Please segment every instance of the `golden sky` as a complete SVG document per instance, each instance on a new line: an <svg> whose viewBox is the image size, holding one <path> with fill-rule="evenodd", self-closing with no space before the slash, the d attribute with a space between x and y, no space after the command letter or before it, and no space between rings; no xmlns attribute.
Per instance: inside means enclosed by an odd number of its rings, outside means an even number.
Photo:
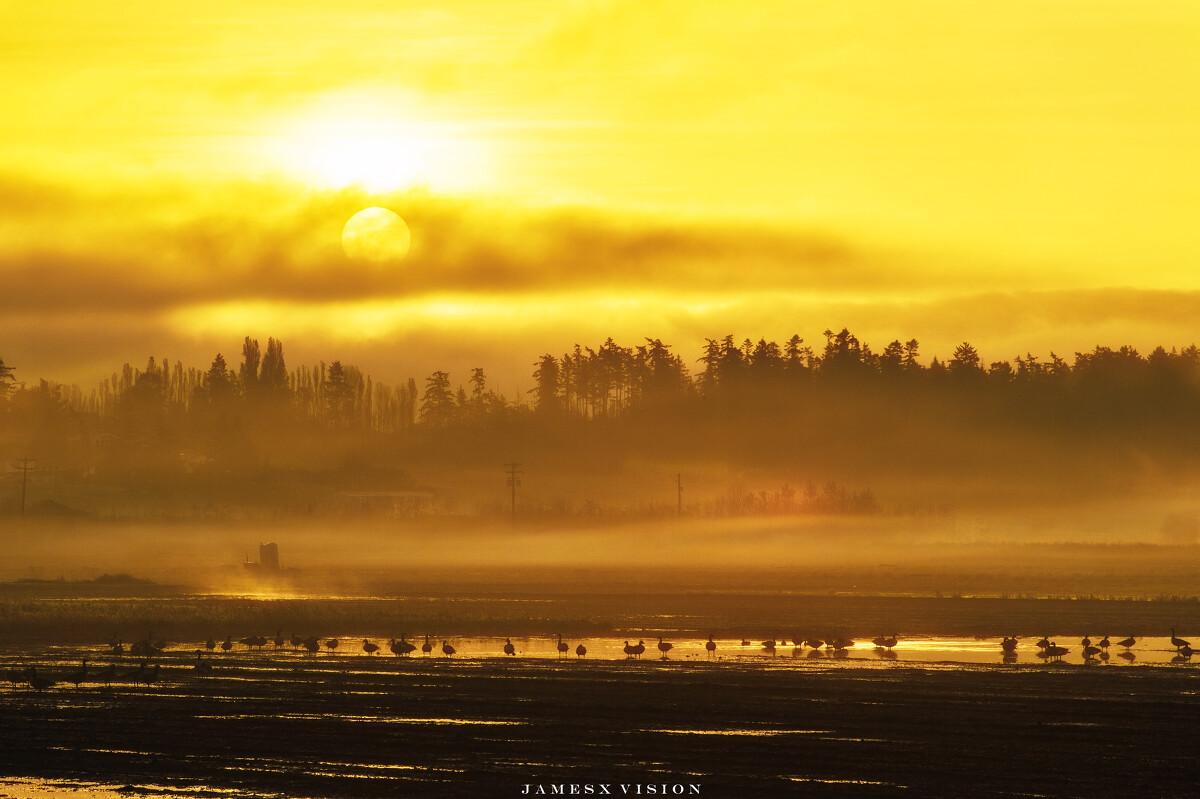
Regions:
<svg viewBox="0 0 1200 799"><path fill-rule="evenodd" d="M986 4L946 0L708 4L676 2L316 2L312 0L100 3L51 1L0 8L0 354L24 375L86 380L148 354L198 360L249 335L283 335L296 358L352 358L391 379L443 364L460 370L476 362L517 379L536 352L603 337L661 336L691 352L703 335L803 335L812 340L826 327L852 326L874 342L917 335L931 354L969 337L991 358L1112 343L1191 343L1200 300L1195 260L1200 249L1200 105L1200 7L1190 2L1015 2ZM338 238L348 216L371 204L401 212L412 231L412 251L400 265L348 262Z"/></svg>

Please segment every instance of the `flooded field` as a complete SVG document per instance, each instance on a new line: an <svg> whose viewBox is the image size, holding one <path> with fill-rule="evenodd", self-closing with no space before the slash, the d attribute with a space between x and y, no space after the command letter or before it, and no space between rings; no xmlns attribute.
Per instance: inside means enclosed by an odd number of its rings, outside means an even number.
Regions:
<svg viewBox="0 0 1200 799"><path fill-rule="evenodd" d="M1128 629L1192 607L1154 603L1005 606L1021 636L1006 659L998 636L928 635L902 627L892 647L861 637L839 649L800 643L814 633L726 635L704 634L763 615L768 599L742 597L692 605L722 614L681 616L670 612L674 599L642 600L639 615L602 617L615 609L612 599L492 602L429 600L291 600L299 605L247 598L181 597L169 600L24 600L4 605L5 630L23 633L0 643L0 753L0 797L233 796L290 797L521 796L527 785L700 785L706 796L833 795L1103 796L1123 793L1133 762L1156 795L1187 795L1194 785L1195 720L1200 717L1200 672L1164 631L1122 646L1117 636L1090 635L1097 652L1084 656L1084 630L1061 625L1047 630L1066 654L1046 658L1026 630L1056 610L1061 618L1101 611ZM841 612L788 627L864 635L842 619L890 611L896 618L945 605L951 628L966 601L829 597L803 600ZM389 644L404 628L386 636L370 623L400 608L410 620L427 601L439 602L424 655L426 617L405 635L416 648L408 657L392 654ZM294 645L282 618L296 621L359 619L349 629L296 630L296 639L313 635L316 653ZM480 635L468 631L504 624L518 630L538 621L544 634ZM557 635L569 616L596 633ZM157 638L166 629L212 631L196 637ZM143 657L130 654L144 640L161 647ZM92 616L91 639L76 630L76 621ZM646 650L639 658L625 652L641 640ZM457 620L446 608L475 608ZM266 623L278 618L281 644ZM55 639L53 622L65 621L64 634ZM970 612L994 615L991 604Z"/></svg>

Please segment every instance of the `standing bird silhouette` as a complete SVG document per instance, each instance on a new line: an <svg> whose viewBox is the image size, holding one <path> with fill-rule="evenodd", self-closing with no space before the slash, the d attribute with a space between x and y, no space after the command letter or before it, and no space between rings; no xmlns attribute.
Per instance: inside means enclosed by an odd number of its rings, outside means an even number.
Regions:
<svg viewBox="0 0 1200 799"><path fill-rule="evenodd" d="M362 643L362 649L368 656L376 654L379 650L379 646L373 642L365 638Z"/></svg>
<svg viewBox="0 0 1200 799"><path fill-rule="evenodd" d="M585 657L587 653L587 647L581 643L576 646L575 652L578 658L582 658Z"/></svg>
<svg viewBox="0 0 1200 799"><path fill-rule="evenodd" d="M424 655L428 655L432 653L433 645L428 634L426 634L421 648Z"/></svg>
<svg viewBox="0 0 1200 799"><path fill-rule="evenodd" d="M507 638L503 647L503 651L506 656L515 656L516 652L515 647L509 638Z"/></svg>
<svg viewBox="0 0 1200 799"><path fill-rule="evenodd" d="M1190 646L1190 642L1184 639L1179 638L1176 636L1175 627L1170 627L1171 633L1170 643L1178 650L1182 649L1183 647Z"/></svg>
<svg viewBox="0 0 1200 799"><path fill-rule="evenodd" d="M669 651L673 648L673 644L664 641L661 635L658 639L657 647L660 651L662 660L667 660Z"/></svg>
<svg viewBox="0 0 1200 799"><path fill-rule="evenodd" d="M705 645L705 648L707 652L707 656L710 658L714 657L717 646L711 633Z"/></svg>
<svg viewBox="0 0 1200 799"><path fill-rule="evenodd" d="M456 653L456 649L446 641L443 639L441 648L444 655L448 658L452 657Z"/></svg>
<svg viewBox="0 0 1200 799"><path fill-rule="evenodd" d="M561 658L566 656L569 650L568 644L563 641L561 634L557 634L557 640L556 649L558 653L558 657Z"/></svg>

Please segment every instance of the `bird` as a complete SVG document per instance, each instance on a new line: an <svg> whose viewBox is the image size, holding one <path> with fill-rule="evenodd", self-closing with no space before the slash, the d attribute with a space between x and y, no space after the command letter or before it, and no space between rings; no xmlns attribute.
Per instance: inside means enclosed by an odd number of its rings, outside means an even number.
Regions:
<svg viewBox="0 0 1200 799"><path fill-rule="evenodd" d="M1014 653L1017 647L1018 639L1014 636L1010 637L1005 637L1001 644L1002 649L1007 653Z"/></svg>
<svg viewBox="0 0 1200 799"><path fill-rule="evenodd" d="M569 649L568 645L562 639L562 635L557 633L557 643L556 648L558 653L558 657L561 658L565 656Z"/></svg>
<svg viewBox="0 0 1200 799"><path fill-rule="evenodd" d="M628 659L634 657L635 651L635 647L630 644L628 640L625 640L623 650Z"/></svg>
<svg viewBox="0 0 1200 799"><path fill-rule="evenodd" d="M196 653L196 660L193 666L193 670L197 673L207 675L213 673L213 668L211 663L207 662L202 659L203 652L197 648Z"/></svg>
<svg viewBox="0 0 1200 799"><path fill-rule="evenodd" d="M1177 652L1185 658L1189 658L1196 652L1187 644L1182 645Z"/></svg>
<svg viewBox="0 0 1200 799"><path fill-rule="evenodd" d="M705 648L707 652L707 656L710 658L714 657L717 646L714 640L712 635L710 634L706 643L705 644Z"/></svg>
<svg viewBox="0 0 1200 799"><path fill-rule="evenodd" d="M141 676L141 682L147 686L157 681L160 675L161 665L156 663L153 669L149 669Z"/></svg>
<svg viewBox="0 0 1200 799"><path fill-rule="evenodd" d="M503 651L506 656L515 656L516 652L515 647L509 638L507 638L503 647Z"/></svg>
<svg viewBox="0 0 1200 799"><path fill-rule="evenodd" d="M661 653L661 660L667 660L669 651L673 648L673 644L664 641L661 636L658 639L657 647Z"/></svg>
<svg viewBox="0 0 1200 799"><path fill-rule="evenodd" d="M88 663L87 659L83 659L79 669L68 674L64 682L68 682L73 683L77 689L86 679L88 675Z"/></svg>
<svg viewBox="0 0 1200 799"><path fill-rule="evenodd" d="M1083 653L1085 660L1089 660L1093 659L1103 651L1099 646L1090 645L1083 649Z"/></svg>
<svg viewBox="0 0 1200 799"><path fill-rule="evenodd" d="M107 686L111 685L112 682L116 675L116 669L115 664L111 663L108 666L102 669L96 674L96 682L102 682Z"/></svg>
<svg viewBox="0 0 1200 799"><path fill-rule="evenodd" d="M424 655L428 655L432 652L433 646L427 633L421 648Z"/></svg>
<svg viewBox="0 0 1200 799"><path fill-rule="evenodd" d="M389 643L389 650L395 655L405 657L410 653L415 650L416 646L407 641L402 635L400 640L392 639Z"/></svg>
<svg viewBox="0 0 1200 799"><path fill-rule="evenodd" d="M1046 656L1053 659L1058 660L1068 653L1069 649L1063 647L1057 646L1055 642L1049 642L1049 644L1044 651Z"/></svg>
<svg viewBox="0 0 1200 799"><path fill-rule="evenodd" d="M820 639L806 639L805 644L815 650L820 648L824 645L824 641Z"/></svg>
<svg viewBox="0 0 1200 799"><path fill-rule="evenodd" d="M1117 642L1118 645L1125 648L1129 648L1133 647L1136 643L1136 639L1133 635L1121 641Z"/></svg>
<svg viewBox="0 0 1200 799"><path fill-rule="evenodd" d="M761 642L761 648L769 652L773 655L776 653L776 642L772 639Z"/></svg>
<svg viewBox="0 0 1200 799"><path fill-rule="evenodd" d="M587 647L581 643L576 646L575 652L578 658L582 658L585 657L587 653Z"/></svg>
<svg viewBox="0 0 1200 799"><path fill-rule="evenodd" d="M1083 648L1086 649L1092 645L1091 639L1086 634L1083 638L1080 643Z"/></svg>
<svg viewBox="0 0 1200 799"><path fill-rule="evenodd" d="M456 653L456 649L446 641L443 639L441 648L444 655L448 658L452 657Z"/></svg>
<svg viewBox="0 0 1200 799"><path fill-rule="evenodd" d="M304 641L300 636L293 632L290 639L290 643L293 648L299 648L303 645Z"/></svg>
<svg viewBox="0 0 1200 799"><path fill-rule="evenodd" d="M284 637L281 630L277 630L276 634L273 640L274 646L277 648L281 648L284 644L286 639Z"/></svg>
<svg viewBox="0 0 1200 799"><path fill-rule="evenodd" d="M339 645L339 640L336 638L330 638L325 641L326 648L332 653Z"/></svg>
<svg viewBox="0 0 1200 799"><path fill-rule="evenodd" d="M205 648L210 652L216 649L217 644L215 640L211 637L206 640L205 644Z"/></svg>
<svg viewBox="0 0 1200 799"><path fill-rule="evenodd" d="M362 645L363 651L369 656L378 652L379 646L373 642L367 639L364 639Z"/></svg>
<svg viewBox="0 0 1200 799"><path fill-rule="evenodd" d="M1108 635L1106 634L1097 644L1101 649L1106 650L1111 646L1111 643Z"/></svg>
<svg viewBox="0 0 1200 799"><path fill-rule="evenodd" d="M899 639L897 634L893 633L890 637L886 637L882 639L882 644L875 644L878 646L882 646L882 648L893 649L898 643Z"/></svg>
<svg viewBox="0 0 1200 799"><path fill-rule="evenodd" d="M1044 652L1051 644L1047 636L1043 636L1040 640L1035 643L1037 647Z"/></svg>
<svg viewBox="0 0 1200 799"><path fill-rule="evenodd" d="M320 643L316 636L312 636L302 641L303 648L311 654L317 654L320 650Z"/></svg>
<svg viewBox="0 0 1200 799"><path fill-rule="evenodd" d="M747 639L742 639L740 645L744 647L750 646L751 642Z"/></svg>
<svg viewBox="0 0 1200 799"><path fill-rule="evenodd" d="M221 648L224 652L228 653L233 647L233 643L230 636L227 635L226 639L221 643Z"/></svg>
<svg viewBox="0 0 1200 799"><path fill-rule="evenodd" d="M1178 650L1185 646L1189 646L1190 642L1184 639L1178 638L1175 633L1175 627L1171 628L1171 634L1170 643Z"/></svg>
<svg viewBox="0 0 1200 799"><path fill-rule="evenodd" d="M644 640L639 639L638 643L632 648L634 657L640 659L645 650Z"/></svg>
<svg viewBox="0 0 1200 799"><path fill-rule="evenodd" d="M39 675L36 670L36 667L29 667L27 674L27 681L30 687L38 691L42 691L55 685L56 681L51 678L44 675Z"/></svg>

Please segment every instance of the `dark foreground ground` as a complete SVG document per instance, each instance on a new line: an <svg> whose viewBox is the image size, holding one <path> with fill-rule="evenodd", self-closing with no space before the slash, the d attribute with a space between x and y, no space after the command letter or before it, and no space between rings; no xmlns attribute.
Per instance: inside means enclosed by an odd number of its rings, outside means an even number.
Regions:
<svg viewBox="0 0 1200 799"><path fill-rule="evenodd" d="M1191 796L1200 785L1195 749L1200 740L1200 672L1190 667L975 666L841 665L821 663L803 667L728 663L625 661L326 659L239 653L219 662L212 677L196 676L181 653L165 660L159 681L149 687L94 684L37 692L23 685L0 689L0 774L93 781L134 794L189 789L188 795L343 797L517 797L527 784L608 784L617 796L620 784L698 784L706 797L805 796ZM64 663L76 653L59 651Z"/></svg>

